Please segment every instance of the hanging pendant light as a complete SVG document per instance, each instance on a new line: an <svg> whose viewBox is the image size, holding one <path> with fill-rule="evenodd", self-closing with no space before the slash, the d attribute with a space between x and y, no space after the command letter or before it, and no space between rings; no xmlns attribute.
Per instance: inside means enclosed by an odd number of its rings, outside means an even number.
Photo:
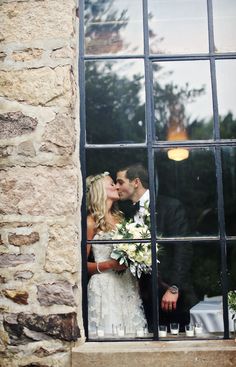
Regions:
<svg viewBox="0 0 236 367"><path fill-rule="evenodd" d="M185 128L184 125L173 119L172 119L169 125L167 137L168 142L169 141L181 141L188 140L188 136ZM184 148L172 148L168 150L167 154L169 159L171 159L177 161L181 161L187 159L189 156L189 151L188 149L183 147Z"/></svg>

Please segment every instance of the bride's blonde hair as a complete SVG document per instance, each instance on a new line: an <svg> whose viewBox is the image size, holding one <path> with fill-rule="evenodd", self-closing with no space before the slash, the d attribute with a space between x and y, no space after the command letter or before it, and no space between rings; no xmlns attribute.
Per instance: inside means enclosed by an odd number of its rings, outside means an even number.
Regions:
<svg viewBox="0 0 236 367"><path fill-rule="evenodd" d="M88 176L86 179L86 198L87 212L91 215L95 222L95 228L104 231L108 231L113 229L111 224L107 223L105 219L106 209L106 202L107 196L106 191L104 185L104 177L109 176L109 172L105 172L100 174ZM116 217L119 221L122 218L121 214L117 208L116 203L112 205L111 211L112 215Z"/></svg>

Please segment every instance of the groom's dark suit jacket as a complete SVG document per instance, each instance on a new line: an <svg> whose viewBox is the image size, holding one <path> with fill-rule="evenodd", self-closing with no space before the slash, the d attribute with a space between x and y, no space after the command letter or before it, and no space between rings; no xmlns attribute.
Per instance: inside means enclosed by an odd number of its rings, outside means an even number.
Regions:
<svg viewBox="0 0 236 367"><path fill-rule="evenodd" d="M159 315L159 323L168 323L172 321L179 321L183 325L189 322L189 309L197 302L191 282L191 278L190 274L192 257L193 251L191 243L170 242L161 245L157 255L160 262L158 265L159 282L158 280L159 295L160 301L168 286L175 285L179 287L179 298L177 304L177 310L174 312L163 312L160 308ZM159 195L156 204L156 226L158 236L165 237L183 237L189 234L189 229L184 207L179 200L170 197ZM140 290L150 330L152 328L151 287L151 275L142 275L140 282ZM121 209L124 213L127 219L131 217L132 203L128 202L121 202Z"/></svg>

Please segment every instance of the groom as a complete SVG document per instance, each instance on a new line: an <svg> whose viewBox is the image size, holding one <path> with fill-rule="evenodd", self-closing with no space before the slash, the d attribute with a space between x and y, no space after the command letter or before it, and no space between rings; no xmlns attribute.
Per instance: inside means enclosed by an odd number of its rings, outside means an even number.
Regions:
<svg viewBox="0 0 236 367"><path fill-rule="evenodd" d="M190 278L188 273L191 265L192 251L192 246L189 244L175 243L165 243L164 248L159 255L160 263L158 267L160 275L158 284L160 301L159 312L159 324L168 324L171 322L179 322L182 330L185 324L189 324L189 309L196 301L192 286L189 282ZM120 199L120 206L127 219L132 217L135 222L140 224L144 224L144 218L145 208L149 207L150 197L148 182L148 174L146 169L140 163L118 169L116 181ZM184 209L180 202L175 199L160 195L157 199L156 208L157 215L156 217L157 233L163 237L170 237L179 236L184 237L187 233L188 227ZM142 275L140 285L140 290L143 301L146 316L150 331L153 327L153 323L151 293L151 277Z"/></svg>

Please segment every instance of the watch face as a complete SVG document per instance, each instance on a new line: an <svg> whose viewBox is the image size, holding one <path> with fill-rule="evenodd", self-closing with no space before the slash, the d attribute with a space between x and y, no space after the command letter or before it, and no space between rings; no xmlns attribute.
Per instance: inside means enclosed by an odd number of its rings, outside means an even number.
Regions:
<svg viewBox="0 0 236 367"><path fill-rule="evenodd" d="M178 292L178 287L176 286L171 286L169 289L172 294L177 294Z"/></svg>

